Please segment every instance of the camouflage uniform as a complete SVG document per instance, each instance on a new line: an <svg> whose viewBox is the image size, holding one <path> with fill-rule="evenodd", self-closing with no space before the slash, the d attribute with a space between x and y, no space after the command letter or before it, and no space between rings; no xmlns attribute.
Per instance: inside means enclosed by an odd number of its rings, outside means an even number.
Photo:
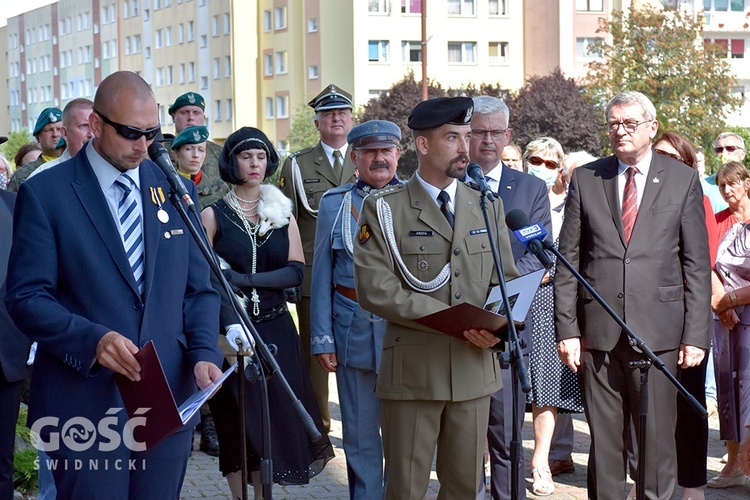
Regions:
<svg viewBox="0 0 750 500"><path fill-rule="evenodd" d="M17 192L21 183L25 182L28 177L40 166L45 163L42 154L37 159L18 168L11 177L6 188L9 191Z"/></svg>

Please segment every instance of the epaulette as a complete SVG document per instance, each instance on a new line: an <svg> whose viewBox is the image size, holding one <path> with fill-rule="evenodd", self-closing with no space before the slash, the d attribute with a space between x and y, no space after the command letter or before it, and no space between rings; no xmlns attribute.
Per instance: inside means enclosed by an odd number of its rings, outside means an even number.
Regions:
<svg viewBox="0 0 750 500"><path fill-rule="evenodd" d="M327 197L336 194L341 194L352 189L355 183L348 183L343 185L332 188L324 193L323 197ZM322 198L321 201L322 203Z"/></svg>
<svg viewBox="0 0 750 500"><path fill-rule="evenodd" d="M294 152L289 155L289 158L295 157L310 152L314 148L312 145L311 147L307 147L300 150Z"/></svg>
<svg viewBox="0 0 750 500"><path fill-rule="evenodd" d="M376 192L368 195L375 198L389 195L400 191L404 189L407 185L402 183L402 184L387 186L381 189Z"/></svg>

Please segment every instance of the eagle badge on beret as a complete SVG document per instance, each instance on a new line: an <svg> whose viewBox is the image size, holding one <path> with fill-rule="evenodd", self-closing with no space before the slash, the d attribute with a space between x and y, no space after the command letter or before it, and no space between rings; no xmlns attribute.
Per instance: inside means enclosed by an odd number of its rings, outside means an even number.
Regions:
<svg viewBox="0 0 750 500"><path fill-rule="evenodd" d="M195 104L196 100L195 95L192 93L188 93L187 96L188 102L191 104Z"/></svg>

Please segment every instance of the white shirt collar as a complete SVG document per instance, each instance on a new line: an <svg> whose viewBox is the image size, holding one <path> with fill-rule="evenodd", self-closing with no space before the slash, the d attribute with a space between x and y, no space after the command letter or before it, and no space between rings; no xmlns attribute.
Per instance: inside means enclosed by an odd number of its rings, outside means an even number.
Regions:
<svg viewBox="0 0 750 500"><path fill-rule="evenodd" d="M329 161L331 166L333 167L335 160L333 156L334 148L328 145L321 140L320 143L323 148L326 155ZM344 162L345 162L348 148L348 143L346 143L340 148L336 148L341 152L342 158L342 166Z"/></svg>
<svg viewBox="0 0 750 500"><path fill-rule="evenodd" d="M86 154L93 171L97 178L101 187L102 191L106 192L111 189L115 181L122 173L99 154L93 146L94 140L90 140L86 146ZM140 184L139 171L140 165L134 169L130 169L125 172L134 182L140 192Z"/></svg>
<svg viewBox="0 0 750 500"><path fill-rule="evenodd" d="M437 197L441 191L445 191L449 194L450 198L451 211L455 213L455 207L457 186L458 182L455 178L449 185L442 190L430 184L421 177L417 170L416 175L418 180L422 186L427 192L439 208L441 204Z"/></svg>

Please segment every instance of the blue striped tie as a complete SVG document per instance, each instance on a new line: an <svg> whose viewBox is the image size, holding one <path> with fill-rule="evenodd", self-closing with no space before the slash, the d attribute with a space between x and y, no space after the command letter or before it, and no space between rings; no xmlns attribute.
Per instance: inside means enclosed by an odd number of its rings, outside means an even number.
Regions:
<svg viewBox="0 0 750 500"><path fill-rule="evenodd" d="M144 262L143 241L140 212L139 213L136 197L135 183L130 177L125 174L121 174L115 182L123 193L117 208L121 236L123 241L125 250L136 282L140 293L143 293L143 266Z"/></svg>

